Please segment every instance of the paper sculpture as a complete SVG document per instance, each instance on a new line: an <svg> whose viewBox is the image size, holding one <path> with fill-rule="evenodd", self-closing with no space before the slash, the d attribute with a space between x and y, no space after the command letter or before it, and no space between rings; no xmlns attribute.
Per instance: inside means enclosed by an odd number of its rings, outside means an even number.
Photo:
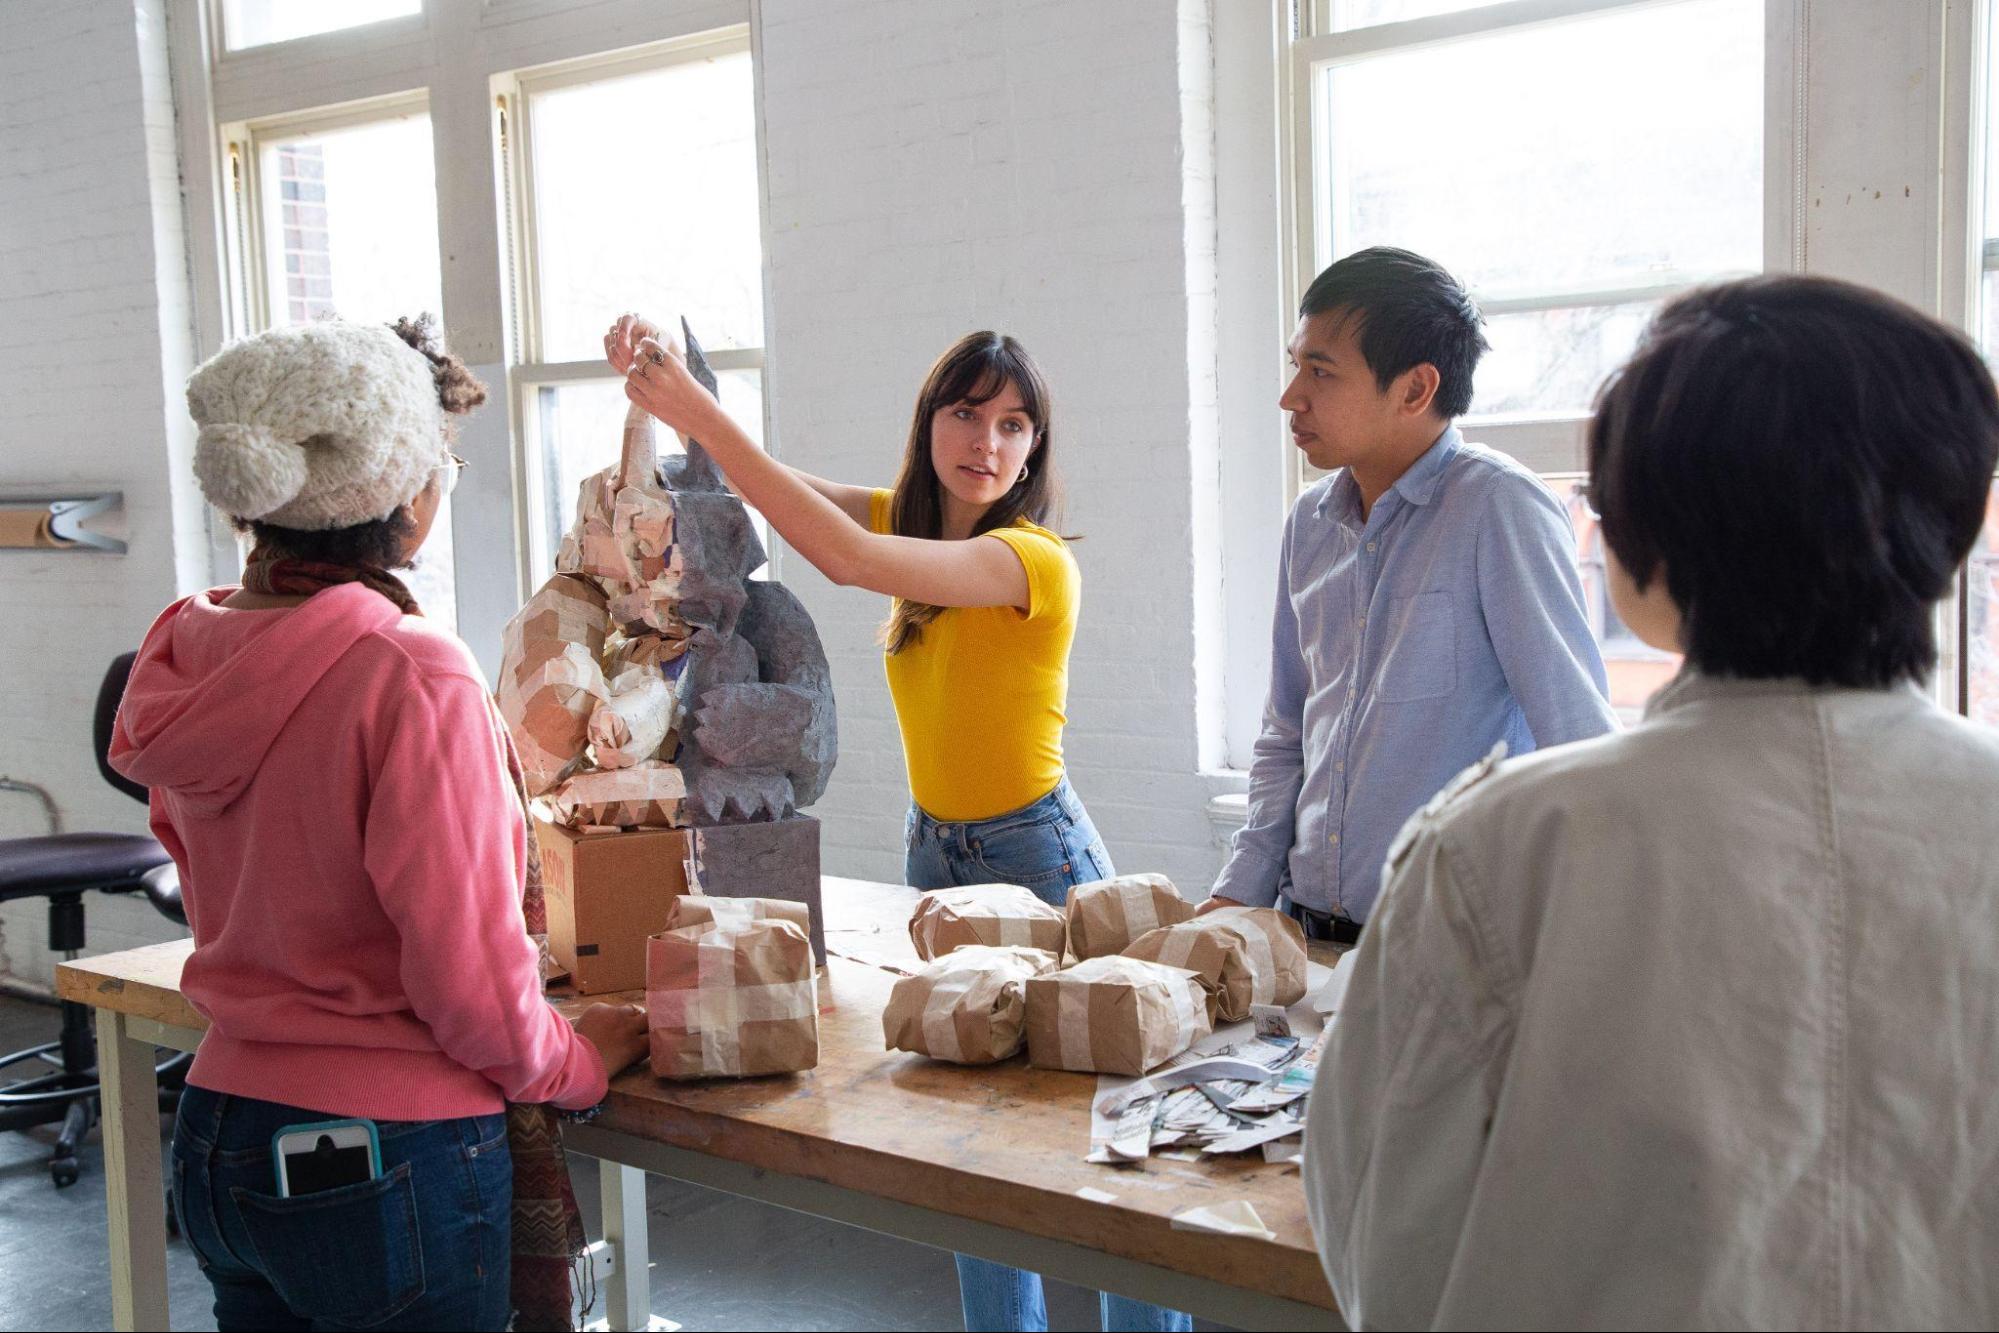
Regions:
<svg viewBox="0 0 1999 1333"><path fill-rule="evenodd" d="M1150 932L1131 943L1123 955L1196 970L1215 997L1219 1021L1232 1022L1250 1018L1253 1005L1289 1006L1305 996L1307 959L1302 928L1288 916L1271 908L1230 907Z"/></svg>
<svg viewBox="0 0 1999 1333"><path fill-rule="evenodd" d="M818 1058L816 973L806 932L792 920L768 918L671 929L650 937L647 944L646 1000L652 1070L657 1076L672 1079L773 1074L813 1069Z"/></svg>
<svg viewBox="0 0 1999 1333"><path fill-rule="evenodd" d="M1038 1068L1139 1076L1179 1053L1212 1030L1212 1001L1197 972L1117 955L1086 960L1064 971L1030 979L1026 984L1029 1063Z"/></svg>
<svg viewBox="0 0 1999 1333"><path fill-rule="evenodd" d="M818 635L804 607L781 585L749 578L766 560L749 515L698 442L687 438L682 454L658 458L652 418L634 404L626 419L619 462L582 481L575 520L561 544L554 574L506 627L497 701L521 752L529 787L555 821L574 828L699 827L785 819L820 798L837 758L837 728L830 672ZM698 343L683 322L689 370L713 393L717 386Z"/></svg>
<svg viewBox="0 0 1999 1333"><path fill-rule="evenodd" d="M899 979L892 990L882 1017L886 1049L902 1050L953 1063L980 1065L1007 1059L1019 1051L1025 1040L1025 987L1028 980L1054 971L1060 962L1053 953L1030 948L966 946L933 961L916 974Z"/></svg>
<svg viewBox="0 0 1999 1333"><path fill-rule="evenodd" d="M1156 928L1189 920L1196 912L1167 877L1159 874L1137 874L1081 885L1072 889L1066 909L1070 949L1078 960L1120 953L1135 939Z"/></svg>
<svg viewBox="0 0 1999 1333"><path fill-rule="evenodd" d="M922 894L909 922L909 932L919 958L929 961L966 945L1017 946L1046 950L1060 960L1066 948L1066 926L1062 912L1037 898L1027 889L1012 885L991 884L932 891Z"/></svg>

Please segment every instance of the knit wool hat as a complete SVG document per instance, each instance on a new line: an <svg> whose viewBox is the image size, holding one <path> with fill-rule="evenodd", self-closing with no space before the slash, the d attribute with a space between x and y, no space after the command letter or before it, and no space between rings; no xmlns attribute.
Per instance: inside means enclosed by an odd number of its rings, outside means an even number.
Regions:
<svg viewBox="0 0 1999 1333"><path fill-rule="evenodd" d="M331 530L383 519L421 492L430 473L449 459L439 394L431 362L386 326L324 321L275 329L234 343L196 369L187 386L189 409L199 428L193 467L205 497L232 516L305 531Z"/></svg>

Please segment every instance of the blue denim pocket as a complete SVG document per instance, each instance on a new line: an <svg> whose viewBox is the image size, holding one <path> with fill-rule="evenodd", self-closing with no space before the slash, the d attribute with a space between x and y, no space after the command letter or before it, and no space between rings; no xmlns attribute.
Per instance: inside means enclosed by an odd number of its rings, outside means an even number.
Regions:
<svg viewBox="0 0 1999 1333"><path fill-rule="evenodd" d="M1057 907L1065 904L1070 886L1080 881L1064 835L1064 819L1058 814L1031 820L1011 819L980 826L968 839L971 867L991 881L1019 885Z"/></svg>
<svg viewBox="0 0 1999 1333"><path fill-rule="evenodd" d="M412 1166L405 1162L375 1180L291 1198L257 1193L238 1186L230 1189L266 1278L292 1309L318 1320L366 1326L388 1320L414 1303L426 1290Z"/></svg>

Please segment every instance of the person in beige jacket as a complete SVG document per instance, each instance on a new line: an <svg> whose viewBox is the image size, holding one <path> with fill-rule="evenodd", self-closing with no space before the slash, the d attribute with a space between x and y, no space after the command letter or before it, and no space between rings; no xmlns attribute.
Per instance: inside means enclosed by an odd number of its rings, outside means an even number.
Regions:
<svg viewBox="0 0 1999 1333"><path fill-rule="evenodd" d="M1600 398L1588 450L1618 613L1649 644L1686 653L1686 666L1631 731L1473 768L1414 818L1389 852L1388 878L1317 1074L1303 1168L1311 1215L1330 1282L1353 1327L1994 1327L1999 1314L1999 735L1938 708L1925 685L1936 665L1934 611L1979 535L1999 448L1999 404L1989 372L1963 336L1880 294L1823 279L1783 276L1700 289L1670 304Z"/></svg>

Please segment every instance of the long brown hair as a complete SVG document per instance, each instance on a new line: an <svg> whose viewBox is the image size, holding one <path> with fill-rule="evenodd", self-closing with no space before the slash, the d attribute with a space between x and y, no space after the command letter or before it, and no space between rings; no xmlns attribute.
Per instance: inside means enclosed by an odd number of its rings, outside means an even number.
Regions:
<svg viewBox="0 0 1999 1333"><path fill-rule="evenodd" d="M998 396L1011 384L1018 392L1035 432L1025 476L988 508L975 525L972 537L1012 525L1021 518L1045 527L1059 502L1060 488L1054 471L1051 399L1044 377L1022 345L1010 336L981 330L963 337L933 363L915 405L906 449L891 501L891 532L903 536L940 540L943 534L943 488L932 458L932 423L936 412L960 403L980 405ZM920 641L923 627L943 613L940 607L897 598L881 635L891 656Z"/></svg>

